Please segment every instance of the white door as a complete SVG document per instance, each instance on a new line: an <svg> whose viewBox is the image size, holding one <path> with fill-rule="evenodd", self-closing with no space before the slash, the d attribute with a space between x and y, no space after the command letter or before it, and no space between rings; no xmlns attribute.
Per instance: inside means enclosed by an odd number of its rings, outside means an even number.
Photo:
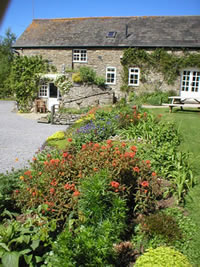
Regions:
<svg viewBox="0 0 200 267"><path fill-rule="evenodd" d="M49 83L48 101L48 107L47 107L49 111L51 111L51 107L56 104L59 104L59 91L57 87L56 87L54 83Z"/></svg>
<svg viewBox="0 0 200 267"><path fill-rule="evenodd" d="M200 99L200 71L198 70L184 70L182 73L181 84L181 88L180 95L182 99L187 98Z"/></svg>

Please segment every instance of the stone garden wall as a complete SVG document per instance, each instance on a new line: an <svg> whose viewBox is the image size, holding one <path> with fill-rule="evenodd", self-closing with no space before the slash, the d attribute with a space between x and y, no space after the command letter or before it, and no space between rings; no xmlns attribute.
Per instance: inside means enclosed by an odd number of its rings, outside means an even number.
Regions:
<svg viewBox="0 0 200 267"><path fill-rule="evenodd" d="M74 84L74 85L67 94L62 97L62 100L60 106L66 108L79 108L77 109L84 107L93 106L104 105L113 104L115 100L115 95L112 89L108 87L106 88L102 88L95 86L97 85L78 84Z"/></svg>

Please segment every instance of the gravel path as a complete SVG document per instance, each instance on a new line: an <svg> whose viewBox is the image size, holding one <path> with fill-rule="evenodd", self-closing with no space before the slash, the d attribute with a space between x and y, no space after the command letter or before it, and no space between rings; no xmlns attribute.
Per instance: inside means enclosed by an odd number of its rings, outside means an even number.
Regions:
<svg viewBox="0 0 200 267"><path fill-rule="evenodd" d="M0 101L0 173L6 173L6 171L11 171L14 167L14 169L18 169L28 165L28 160L32 160L32 158L37 151L42 145L45 141L48 136L52 135L55 131L66 130L67 126L54 125L37 123L37 115L22 116L15 113L11 112L14 106L14 102L10 101Z"/></svg>

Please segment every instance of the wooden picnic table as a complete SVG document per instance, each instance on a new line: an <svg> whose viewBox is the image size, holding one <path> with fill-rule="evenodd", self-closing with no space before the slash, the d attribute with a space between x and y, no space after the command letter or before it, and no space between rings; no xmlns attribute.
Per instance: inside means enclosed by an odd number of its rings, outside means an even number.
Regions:
<svg viewBox="0 0 200 267"><path fill-rule="evenodd" d="M183 109L183 107L189 107L196 108L200 108L200 98L183 98L179 96L170 96L172 97L168 97L171 101L171 103L169 104L162 104L165 105L169 106L170 112L171 114L173 107L180 107L182 111Z"/></svg>

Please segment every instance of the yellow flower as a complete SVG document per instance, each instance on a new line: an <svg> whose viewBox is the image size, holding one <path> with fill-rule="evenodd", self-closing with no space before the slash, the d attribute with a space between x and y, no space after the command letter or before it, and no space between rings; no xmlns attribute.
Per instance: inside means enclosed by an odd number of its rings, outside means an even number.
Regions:
<svg viewBox="0 0 200 267"><path fill-rule="evenodd" d="M20 160L17 158L14 160L17 162Z"/></svg>
<svg viewBox="0 0 200 267"><path fill-rule="evenodd" d="M20 176L19 178L20 180L24 180L24 176Z"/></svg>

